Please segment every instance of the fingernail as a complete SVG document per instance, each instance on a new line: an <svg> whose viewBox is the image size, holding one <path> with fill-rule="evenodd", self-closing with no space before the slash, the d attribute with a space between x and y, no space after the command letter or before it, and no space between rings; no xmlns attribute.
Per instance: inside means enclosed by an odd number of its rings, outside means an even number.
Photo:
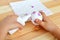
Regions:
<svg viewBox="0 0 60 40"><path fill-rule="evenodd" d="M36 19L36 23L37 22L40 20Z"/></svg>
<svg viewBox="0 0 60 40"><path fill-rule="evenodd" d="M33 22L37 23L39 20L37 19Z"/></svg>

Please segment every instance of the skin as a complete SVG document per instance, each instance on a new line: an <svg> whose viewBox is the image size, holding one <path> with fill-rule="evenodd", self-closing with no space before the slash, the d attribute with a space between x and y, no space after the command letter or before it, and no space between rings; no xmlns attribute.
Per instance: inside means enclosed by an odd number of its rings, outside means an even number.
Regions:
<svg viewBox="0 0 60 40"><path fill-rule="evenodd" d="M23 29L22 25L20 24L16 21L17 17L16 15L12 15L5 18L5 19L0 22L0 40L4 40L7 34L10 29L16 28L16 26L20 28L21 29ZM35 20L36 23L40 25L39 26L44 28L44 29L48 31L52 34L59 39L60 39L60 29L47 17L44 12L40 11L40 12L42 15L43 16L43 20L42 21L38 19Z"/></svg>
<svg viewBox="0 0 60 40"><path fill-rule="evenodd" d="M53 35L60 40L60 29L48 18L43 11L40 11L41 15L43 16L43 20L42 21L38 19L35 20L36 23L40 25L39 26L43 27L44 29L48 31Z"/></svg>
<svg viewBox="0 0 60 40"><path fill-rule="evenodd" d="M0 40L4 40L9 30L14 28L19 27L21 31L21 29L23 29L22 25L20 24L16 21L17 17L16 15L11 15L9 16L8 16L3 20L0 22Z"/></svg>

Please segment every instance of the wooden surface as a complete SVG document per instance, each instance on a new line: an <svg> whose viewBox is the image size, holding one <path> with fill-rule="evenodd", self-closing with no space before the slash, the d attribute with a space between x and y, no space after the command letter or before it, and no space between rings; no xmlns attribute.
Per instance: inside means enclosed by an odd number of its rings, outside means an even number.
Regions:
<svg viewBox="0 0 60 40"><path fill-rule="evenodd" d="M41 28L39 29L41 30L35 31L34 27L35 27L31 22L27 22L26 25L22 31L18 30L17 32L12 35L8 35L6 40L56 40L56 37L55 39L53 35L52 35L48 32L47 32ZM43 4L47 6L53 13L54 14L48 17L60 28L60 0L40 0ZM19 1L21 0L0 0L0 21L2 21L6 16L14 14L13 13L13 12L10 6L9 5L10 2Z"/></svg>

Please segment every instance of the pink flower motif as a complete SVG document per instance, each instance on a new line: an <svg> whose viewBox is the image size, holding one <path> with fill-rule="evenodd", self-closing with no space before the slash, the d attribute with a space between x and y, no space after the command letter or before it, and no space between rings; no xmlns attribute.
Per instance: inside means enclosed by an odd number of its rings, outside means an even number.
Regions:
<svg viewBox="0 0 60 40"><path fill-rule="evenodd" d="M34 8L34 6L30 6L33 8Z"/></svg>
<svg viewBox="0 0 60 40"><path fill-rule="evenodd" d="M35 11L31 14L35 14L37 12Z"/></svg>
<svg viewBox="0 0 60 40"><path fill-rule="evenodd" d="M38 13L38 17L39 16L42 14Z"/></svg>

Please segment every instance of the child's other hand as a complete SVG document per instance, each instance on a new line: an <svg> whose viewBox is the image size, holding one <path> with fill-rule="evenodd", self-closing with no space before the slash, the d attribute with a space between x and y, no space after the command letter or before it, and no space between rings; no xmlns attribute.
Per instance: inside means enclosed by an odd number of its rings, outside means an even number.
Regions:
<svg viewBox="0 0 60 40"><path fill-rule="evenodd" d="M36 24L37 23L46 30L48 31L53 35L60 40L60 28L55 25L45 14L44 12L40 11L41 15L42 13L43 19L42 21L38 19L35 20Z"/></svg>
<svg viewBox="0 0 60 40"><path fill-rule="evenodd" d="M44 12L40 11L41 15L42 13L43 19L42 21L38 19L37 19L34 21L45 29L45 30L50 31L56 31L57 28L55 24L46 16Z"/></svg>
<svg viewBox="0 0 60 40"><path fill-rule="evenodd" d="M5 19L1 21L0 25L2 29L10 30L11 29L18 27L21 29L23 28L22 25L17 22L17 16L15 15L9 15L11 16L7 16Z"/></svg>

